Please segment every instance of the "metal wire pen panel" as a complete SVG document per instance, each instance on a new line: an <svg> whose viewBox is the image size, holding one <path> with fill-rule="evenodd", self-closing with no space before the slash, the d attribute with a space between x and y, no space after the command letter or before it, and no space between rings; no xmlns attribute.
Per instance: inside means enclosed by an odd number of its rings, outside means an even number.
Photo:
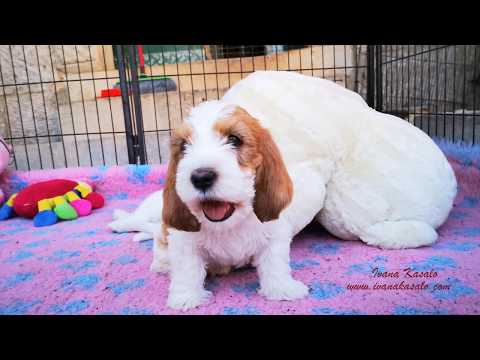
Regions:
<svg viewBox="0 0 480 360"><path fill-rule="evenodd" d="M173 91L163 90L142 94L141 98L147 163L155 163L167 161L169 156L169 130L177 126L192 107L203 101L221 98L226 91L237 82L256 70L271 70L294 71L305 74L329 79L366 95L366 47L339 45L326 46L308 45L295 46L291 48L287 45L205 45L200 49L189 44L188 46L173 46L155 49L161 60L156 63L148 63L156 56L145 56L145 72L148 77L165 76L174 81L177 88ZM144 52L148 53L151 48L144 46Z"/></svg>
<svg viewBox="0 0 480 360"><path fill-rule="evenodd" d="M0 133L14 148L14 168L21 169L56 168L128 163L124 122L122 107L116 98L98 99L99 89L109 88L119 81L118 73L107 67L108 55L106 47L90 45L10 45L0 47Z"/></svg>
<svg viewBox="0 0 480 360"><path fill-rule="evenodd" d="M164 163L168 161L170 131L183 121L190 108L205 100L219 99L233 84L257 70L295 71L308 75L329 79L357 92L367 99L368 76L367 65L367 46L358 45L56 45L12 45L0 47L0 134L14 149L14 160L12 167L19 169L53 168L125 164L130 163Z"/></svg>
<svg viewBox="0 0 480 360"><path fill-rule="evenodd" d="M398 113L431 136L472 143L480 143L480 113L478 109L480 105L480 46L476 45L384 45L379 47L382 84L380 105L376 108L384 111Z"/></svg>

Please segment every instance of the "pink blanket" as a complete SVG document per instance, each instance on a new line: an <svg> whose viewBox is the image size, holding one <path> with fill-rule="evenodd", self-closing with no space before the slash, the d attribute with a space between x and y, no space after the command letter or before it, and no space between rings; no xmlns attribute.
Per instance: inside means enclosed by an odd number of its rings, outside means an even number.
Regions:
<svg viewBox="0 0 480 360"><path fill-rule="evenodd" d="M256 293L258 286L256 272L251 269L238 270L226 276L207 280L206 286L215 293L210 303L186 313L193 314L474 314L480 311L480 152L474 147L441 143L455 170L459 184L459 193L447 223L439 229L440 239L434 246L409 250L381 250L361 243L337 240L319 226L310 226L294 240L291 263L294 277L307 283L311 289L309 297L298 301L288 302L267 301ZM161 188L165 175L165 166L127 166L120 167L80 168L45 171L12 172L0 178L0 185L8 194L19 190L28 184L51 178L63 178L93 181L106 199L106 206L93 212L90 216L44 228L34 228L31 220L16 218L0 223L0 314L177 314L165 306L169 281L167 276L150 272L149 267L152 257L152 241L136 243L131 240L133 234L114 234L106 228L115 208L132 210L150 193Z"/></svg>

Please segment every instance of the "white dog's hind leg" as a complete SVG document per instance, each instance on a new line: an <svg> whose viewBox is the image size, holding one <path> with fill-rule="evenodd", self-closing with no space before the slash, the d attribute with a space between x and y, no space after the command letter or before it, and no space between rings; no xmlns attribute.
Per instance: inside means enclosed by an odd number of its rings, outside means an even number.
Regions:
<svg viewBox="0 0 480 360"><path fill-rule="evenodd" d="M141 222L143 223L138 223L136 232L137 230L141 233L146 233L150 234L150 237L143 240L154 239L157 234L160 234L161 229L161 225L160 223L152 222ZM136 241L140 241L142 240L138 240Z"/></svg>
<svg viewBox="0 0 480 360"><path fill-rule="evenodd" d="M289 224L292 230L291 236L293 237L308 225L323 207L325 198L326 190L325 183L322 175L312 167L317 164L301 163L288 168L294 187L293 197L291 203L282 212L280 216L285 222Z"/></svg>
<svg viewBox="0 0 480 360"><path fill-rule="evenodd" d="M159 190L149 195L138 207L133 213L118 209L114 211L113 216L114 221L109 223L108 227L115 232L135 232L133 231L144 232L154 234L157 227L160 228L161 217L163 205L163 190Z"/></svg>
<svg viewBox="0 0 480 360"><path fill-rule="evenodd" d="M153 239L153 234L151 233L144 232L140 232L136 234L135 234L132 239L135 242L139 242Z"/></svg>
<svg viewBox="0 0 480 360"><path fill-rule="evenodd" d="M136 241L141 241L140 238L144 240L152 239L155 234L160 231L161 223L147 222L142 218L139 218L133 215L132 216L125 218L120 219L112 222L107 225L109 228L115 232L139 232L148 233L152 235L146 239L142 236L138 236L140 237L133 240Z"/></svg>
<svg viewBox="0 0 480 360"><path fill-rule="evenodd" d="M412 220L401 220L397 221L386 221L377 223L363 230L359 235L361 240L370 245L376 246L385 249L396 249L415 248L432 244L437 240L438 236L436 231L428 224L424 222Z"/></svg>
<svg viewBox="0 0 480 360"><path fill-rule="evenodd" d="M113 218L114 220L118 220L126 217L131 215L132 214L124 210L119 209L115 209L113 213Z"/></svg>
<svg viewBox="0 0 480 360"><path fill-rule="evenodd" d="M137 231L138 225L140 223L144 221L139 219L138 219L134 217L134 216L130 214L131 216L118 219L112 222L111 222L107 225L112 231L121 233L122 232L126 232Z"/></svg>
<svg viewBox="0 0 480 360"><path fill-rule="evenodd" d="M155 237L160 235L161 227L160 223L148 222L139 222L135 230L140 232L134 236L132 240L137 242L155 239Z"/></svg>

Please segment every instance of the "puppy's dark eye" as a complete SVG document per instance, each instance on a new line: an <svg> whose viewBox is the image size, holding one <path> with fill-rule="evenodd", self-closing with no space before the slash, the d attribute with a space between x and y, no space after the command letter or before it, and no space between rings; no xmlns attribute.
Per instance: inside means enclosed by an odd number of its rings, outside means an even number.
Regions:
<svg viewBox="0 0 480 360"><path fill-rule="evenodd" d="M242 144L242 140L238 137L234 135L229 135L227 139L227 143L232 145L232 146L237 148L241 146Z"/></svg>
<svg viewBox="0 0 480 360"><path fill-rule="evenodd" d="M185 152L187 143L184 139L180 144L180 149L182 153Z"/></svg>

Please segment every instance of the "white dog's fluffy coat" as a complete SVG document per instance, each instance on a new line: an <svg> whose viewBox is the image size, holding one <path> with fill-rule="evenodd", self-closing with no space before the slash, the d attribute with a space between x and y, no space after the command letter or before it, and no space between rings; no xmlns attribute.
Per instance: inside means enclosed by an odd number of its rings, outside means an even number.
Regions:
<svg viewBox="0 0 480 360"><path fill-rule="evenodd" d="M168 226L168 248L155 239L153 269L159 271L170 270L171 283L168 300L169 307L183 310L200 305L210 295L203 286L208 264L240 266L251 262L258 270L261 294L270 299L298 299L308 294L308 288L290 275L289 256L291 238L315 218L329 231L341 239L363 241L368 244L390 249L411 248L431 244L438 238L435 230L446 220L453 203L457 186L454 174L444 155L427 135L404 120L370 109L359 95L327 80L292 73L267 71L254 73L233 86L220 101L206 102L193 109L186 121L192 129L191 140L178 164L175 189L179 197L200 225L199 231L184 231ZM237 106L244 109L269 131L280 152L293 185L293 199L276 220L261 222L253 211L255 174L239 165L234 151L214 129L216 122L229 117ZM228 202L240 204L229 219L216 223L207 219L198 204L201 197L190 181L191 171L204 167L214 168L220 175L210 195ZM145 220L136 223L151 224L153 207L157 211L160 203L156 200L150 210L145 206ZM116 228L120 231L149 231L143 225L136 229Z"/></svg>

